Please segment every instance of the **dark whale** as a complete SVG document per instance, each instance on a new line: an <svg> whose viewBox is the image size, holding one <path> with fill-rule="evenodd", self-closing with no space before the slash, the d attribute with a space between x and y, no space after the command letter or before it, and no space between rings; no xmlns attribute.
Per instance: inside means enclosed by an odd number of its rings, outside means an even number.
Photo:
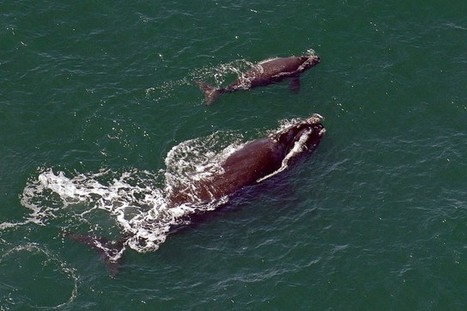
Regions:
<svg viewBox="0 0 467 311"><path fill-rule="evenodd" d="M275 58L262 61L255 65L238 79L226 87L224 88L216 88L201 81L196 82L205 95L205 101L207 105L212 104L220 94L232 92L239 90L246 90L260 86L264 86L281 81L287 78L290 78L290 82L289 86L292 91L298 92L300 85L299 77L301 73L317 65L320 61L320 57L311 53L310 54L297 57L293 56L284 58Z"/></svg>
<svg viewBox="0 0 467 311"><path fill-rule="evenodd" d="M325 131L321 122L323 117L314 113L310 118L294 120L290 124L271 134L267 137L247 142L220 162L221 171L216 171L212 174L207 174L205 178L194 178L187 184L167 190L166 198L168 210L182 205L199 206L222 200L224 198L242 194L241 190L248 186L257 184L268 178L277 174L291 166L301 155L312 152L318 145ZM95 236L76 234L66 234L69 238L86 245L97 251L100 257L104 262L111 277L115 276L118 272L121 256L125 248L128 236L118 241L111 241L107 239Z"/></svg>
<svg viewBox="0 0 467 311"><path fill-rule="evenodd" d="M222 172L204 179L193 181L190 185L186 185L181 189L172 189L167 198L169 205L174 206L187 203L198 204L209 202L231 195L246 186L254 184L288 167L291 161L304 152L313 150L319 143L322 136L325 131L318 113L307 119L298 120L284 129L272 134L268 137L255 140L247 143L227 157L221 164Z"/></svg>

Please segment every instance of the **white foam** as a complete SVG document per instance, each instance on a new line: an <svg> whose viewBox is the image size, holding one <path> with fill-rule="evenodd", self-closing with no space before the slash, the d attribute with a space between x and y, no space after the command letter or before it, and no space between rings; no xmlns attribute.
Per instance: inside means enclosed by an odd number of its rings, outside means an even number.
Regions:
<svg viewBox="0 0 467 311"><path fill-rule="evenodd" d="M233 133L222 133L217 132L207 137L190 140L181 143L170 150L165 160L166 170L165 174L166 186L166 192L170 193L174 189L182 189L191 186L193 181L204 180L223 173L222 163L229 155L242 146L241 139L241 135ZM229 135L229 141L225 140L225 134Z"/></svg>
<svg viewBox="0 0 467 311"><path fill-rule="evenodd" d="M129 246L139 251L148 251L156 249L158 244L164 240L172 219L167 219L169 223L165 224L167 217L160 219L166 206L162 191L153 184L157 178L152 172L135 170L119 174L108 170L95 173L79 174L72 177L66 176L64 172L54 172L51 168L39 173L37 179L28 184L23 192L22 203L33 211L29 218L35 218L36 223L46 223L55 217L54 209L34 203L33 199L39 201L47 198L47 193L52 192L60 197L62 208L67 208L73 211L73 206L79 203L85 203L88 208L83 212L78 212L77 218L85 222L87 215L96 210L103 210L109 212L119 226L123 229L124 233L132 236ZM110 180L106 182L97 180L101 178ZM140 240L141 246L134 242ZM157 222L160 226L150 225ZM169 210L164 214L170 214Z"/></svg>
<svg viewBox="0 0 467 311"><path fill-rule="evenodd" d="M32 223L46 225L60 215L66 214L91 227L101 227L98 223L94 224L93 214L100 210L108 212L126 238L125 245L139 252L154 251L164 242L171 228L175 225L186 223L189 215L193 213L209 211L224 203L226 198L207 204L193 206L187 205L169 207L165 198L167 193L183 184L189 187L193 180L205 179L222 171L220 164L226 157L238 148L241 135L233 133L215 133L207 137L185 141L171 149L165 160L167 167L165 171L155 172L135 170L120 172L103 169L97 172L83 173L67 173L49 168L40 168L37 177L29 180L21 196L21 204L31 210L27 220L21 224ZM0 229L11 228L19 224L2 223ZM165 178L165 183L160 182Z"/></svg>

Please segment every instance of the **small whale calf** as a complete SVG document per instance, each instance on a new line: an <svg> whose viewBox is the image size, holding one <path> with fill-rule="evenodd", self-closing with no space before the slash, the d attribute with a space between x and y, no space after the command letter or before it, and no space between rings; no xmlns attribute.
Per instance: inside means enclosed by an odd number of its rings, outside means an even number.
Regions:
<svg viewBox="0 0 467 311"><path fill-rule="evenodd" d="M205 103L210 106L222 93L228 93L240 90L248 90L257 87L279 82L285 79L290 79L289 87L293 92L298 92L300 88L300 82L299 78L302 73L320 63L320 57L311 52L307 54L299 57L294 56L282 58L275 58L262 61L255 65L238 79L224 88L216 88L202 81L197 81L199 88L203 91L205 98Z"/></svg>

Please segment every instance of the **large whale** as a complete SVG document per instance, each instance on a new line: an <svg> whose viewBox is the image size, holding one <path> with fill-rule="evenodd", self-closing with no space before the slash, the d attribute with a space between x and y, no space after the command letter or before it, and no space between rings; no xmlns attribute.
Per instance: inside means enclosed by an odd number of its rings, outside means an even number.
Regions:
<svg viewBox="0 0 467 311"><path fill-rule="evenodd" d="M232 92L239 90L246 90L260 86L264 86L281 81L289 77L290 81L289 87L293 91L298 92L300 86L300 82L299 78L300 74L316 65L320 62L320 57L311 52L302 56L294 56L282 58L273 58L262 61L255 65L238 79L224 88L216 88L202 81L197 81L198 86L203 91L205 98L206 105L210 105L222 94Z"/></svg>
<svg viewBox="0 0 467 311"><path fill-rule="evenodd" d="M195 180L188 185L173 189L168 193L167 200L171 206L189 203L197 204L215 201L225 196L229 196L237 192L246 186L255 184L287 168L289 163L306 151L312 150L318 145L325 130L321 122L322 118L317 114L313 114L310 118L297 120L285 128L266 137L248 142L239 149L228 156L221 164L221 172L199 180Z"/></svg>
<svg viewBox="0 0 467 311"><path fill-rule="evenodd" d="M248 186L257 184L275 175L288 168L299 157L314 150L318 145L325 131L322 123L322 117L314 113L311 117L304 119L297 119L266 137L247 142L222 160L219 165L221 169L217 169L212 172L202 172L205 177L201 178L195 176L192 180L177 187L168 187L166 197L168 209L183 205L198 206L218 201L224 202L223 199L236 195L241 195L241 190ZM100 237L78 234L68 234L69 238L89 246L97 251L106 265L110 276L114 276L118 273L119 262L128 237L116 242Z"/></svg>

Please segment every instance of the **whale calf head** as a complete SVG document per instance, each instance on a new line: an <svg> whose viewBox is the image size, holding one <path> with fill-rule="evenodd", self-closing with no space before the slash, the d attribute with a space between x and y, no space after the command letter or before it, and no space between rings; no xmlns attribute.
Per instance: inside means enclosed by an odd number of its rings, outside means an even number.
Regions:
<svg viewBox="0 0 467 311"><path fill-rule="evenodd" d="M308 54L301 57L303 61L302 66L301 64L302 71L305 70L309 69L315 66L320 63L320 58L318 55L314 54Z"/></svg>

